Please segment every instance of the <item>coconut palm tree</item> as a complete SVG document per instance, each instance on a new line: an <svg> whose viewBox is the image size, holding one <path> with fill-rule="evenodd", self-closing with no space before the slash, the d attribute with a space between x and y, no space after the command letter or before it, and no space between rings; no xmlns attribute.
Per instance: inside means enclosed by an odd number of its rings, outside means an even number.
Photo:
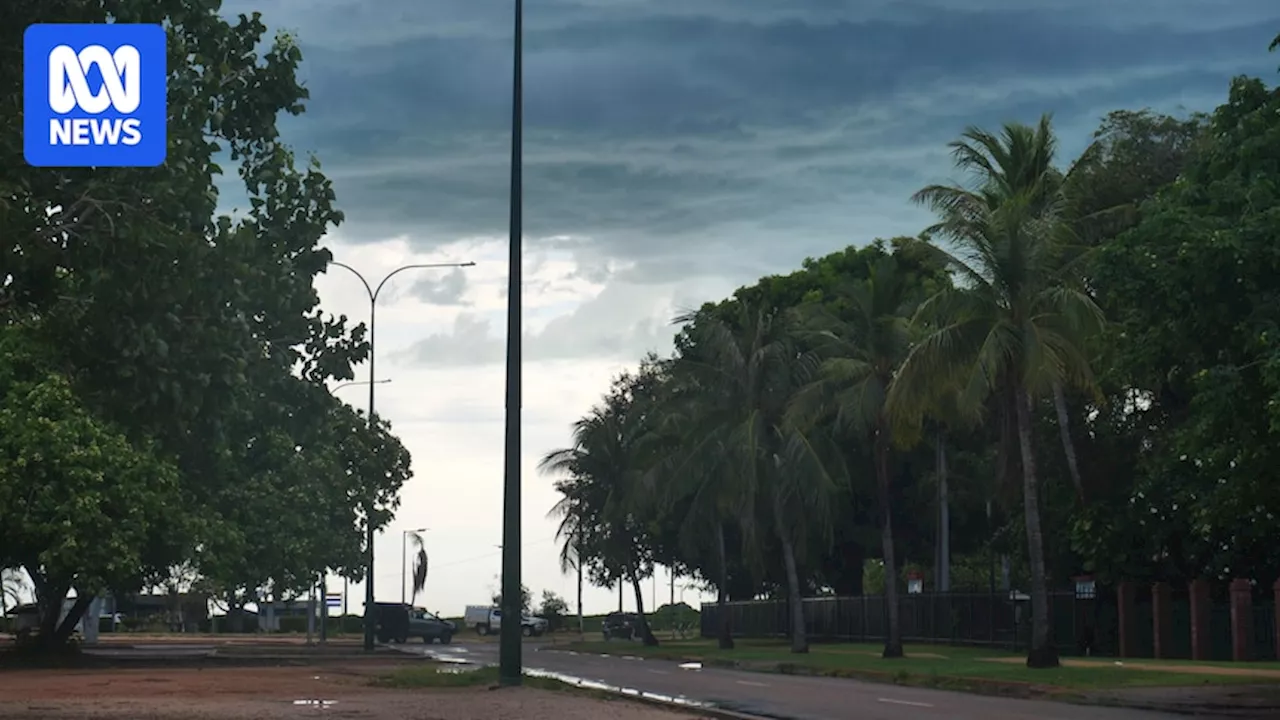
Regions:
<svg viewBox="0 0 1280 720"><path fill-rule="evenodd" d="M791 652L808 653L797 559L803 544L812 533L830 534L828 497L833 485L816 442L787 419L785 411L795 391L816 367L816 358L799 351L794 343L795 327L786 314L761 304L739 300L732 321L707 311L681 315L675 322L689 325L686 331L697 351L686 360L705 374L704 388L717 399L703 432L716 436L727 467L740 485L741 497L751 498L753 506L766 509L781 547L791 612Z"/></svg>
<svg viewBox="0 0 1280 720"><path fill-rule="evenodd" d="M794 398L790 411L804 426L812 426L822 419L830 418L838 431L870 443L880 506L882 553L885 570L886 631L883 658L903 657L894 533L892 522L890 462L893 443L891 422L886 400L894 375L910 349L912 340L911 319L921 298L919 286L910 284L893 256L885 255L873 262L866 279L840 287L833 300L843 308L839 316L820 307L809 308L810 322L816 327L822 354L826 357L815 380Z"/></svg>
<svg viewBox="0 0 1280 720"><path fill-rule="evenodd" d="M424 590L428 574L429 559L425 547L425 541L421 534L415 531L407 533L414 550L411 581L411 600L410 605L414 604L417 595Z"/></svg>
<svg viewBox="0 0 1280 720"><path fill-rule="evenodd" d="M577 612L580 636L585 636L585 625L582 607L583 585L583 567L586 559L584 554L585 544L583 537L584 533L580 520L585 513L577 512L573 502L574 496L567 481L556 482L556 489L562 493L562 497L548 513L547 517L560 520L555 537L561 544L559 555L559 566L562 573L576 572L577 580Z"/></svg>
<svg viewBox="0 0 1280 720"><path fill-rule="evenodd" d="M633 412L633 398L624 391L633 378L624 377L605 401L574 424L572 447L552 451L543 458L539 466L541 473L569 475L572 482L557 484L564 496L552 511L564 518L572 514L580 530L578 537L621 566L621 576L630 580L635 594L640 635L645 645L656 646L658 641L651 631L645 614L640 579L639 541L643 532L638 522L648 501L640 490L639 478L643 473L637 459L637 440L644 435L643 412Z"/></svg>
<svg viewBox="0 0 1280 720"><path fill-rule="evenodd" d="M753 499L745 493L729 461L733 455L725 446L724 426L716 424L722 410L717 401L722 397L698 382L706 366L677 359L672 366L655 433L660 458L646 475L647 484L660 497L659 504L678 521L678 542L688 557L705 557L706 547L714 548L719 627L717 637L719 649L733 649L731 616L728 610L729 556L726 539L726 527L731 522L744 529L741 552L752 560L759 560L752 554L754 534Z"/></svg>
<svg viewBox="0 0 1280 720"><path fill-rule="evenodd" d="M957 168L974 176L977 192L955 185L930 185L917 192L912 199L946 216L961 205L978 199L987 206L995 206L1007 199L1018 198L1029 205L1027 211L1032 215L1050 212L1061 222L1071 207L1063 193L1068 178L1054 166L1056 143L1050 114L1043 114L1035 126L1012 123L1005 125L1000 136L976 127L967 128L960 139L949 144ZM1062 379L1053 379L1050 386L1060 436L1070 476L1079 502L1084 503L1085 493L1076 450L1071 436L1069 411ZM1081 248L1073 241L1070 248L1058 247L1058 260L1066 268L1069 259L1079 259ZM1068 229L1064 223L1057 230L1065 234Z"/></svg>
<svg viewBox="0 0 1280 720"><path fill-rule="evenodd" d="M914 199L936 210L940 220L927 234L950 241L950 250L934 244L932 249L956 272L958 287L941 291L922 306L921 313L931 319L933 329L910 351L890 391L890 404L906 414L923 412L942 385L959 387L961 405L976 413L990 398L1012 418L1021 465L1025 521L1032 582L1032 640L1027 662L1030 667L1057 667L1058 657L1050 636L1048 594L1031 418L1033 400L1051 394L1056 383L1091 384L1090 365L1082 350L1087 339L1101 329L1103 315L1087 294L1065 281L1063 267L1074 243L1064 217L1057 173L1039 170L1052 164L1054 142L1047 116L1035 128L1010 123L999 137L972 128L953 146L957 167L976 176L973 190L957 186L930 186L918 192Z"/></svg>

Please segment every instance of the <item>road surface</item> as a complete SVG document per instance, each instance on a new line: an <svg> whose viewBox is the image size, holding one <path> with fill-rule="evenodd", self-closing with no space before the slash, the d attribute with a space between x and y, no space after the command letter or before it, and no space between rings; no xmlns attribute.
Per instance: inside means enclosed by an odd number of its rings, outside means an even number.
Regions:
<svg viewBox="0 0 1280 720"><path fill-rule="evenodd" d="M542 671L581 679L619 689L702 702L756 716L786 720L1168 720L1185 716L1143 711L974 695L831 678L779 675L710 668L690 668L675 662L618 656L604 656L555 651L527 642L524 647L525 670ZM403 650L428 654L447 661L463 661L483 665L497 664L497 643L462 643L446 647L435 645L406 645Z"/></svg>

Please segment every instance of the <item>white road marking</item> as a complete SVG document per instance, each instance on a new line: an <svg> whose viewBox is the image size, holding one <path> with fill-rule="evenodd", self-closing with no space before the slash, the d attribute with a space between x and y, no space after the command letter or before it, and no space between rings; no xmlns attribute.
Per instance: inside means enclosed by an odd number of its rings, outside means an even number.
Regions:
<svg viewBox="0 0 1280 720"><path fill-rule="evenodd" d="M738 680L737 683L742 685L756 687L769 687L769 685L765 683L753 681Z"/></svg>
<svg viewBox="0 0 1280 720"><path fill-rule="evenodd" d="M934 707L932 704L928 703L899 700L887 698L877 698L878 702L901 705L920 707Z"/></svg>

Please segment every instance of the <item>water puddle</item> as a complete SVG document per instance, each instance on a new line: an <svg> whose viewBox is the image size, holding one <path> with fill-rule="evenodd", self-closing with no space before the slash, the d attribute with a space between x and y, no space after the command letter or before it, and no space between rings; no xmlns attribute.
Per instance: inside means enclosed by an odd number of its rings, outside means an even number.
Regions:
<svg viewBox="0 0 1280 720"><path fill-rule="evenodd" d="M476 671L482 668L481 666L475 665L465 665L457 664L452 667L443 667L437 669L437 673L444 674L463 674Z"/></svg>
<svg viewBox="0 0 1280 720"><path fill-rule="evenodd" d="M295 706L325 708L329 707L337 703L337 701L333 700L307 699L293 700L292 703Z"/></svg>
<svg viewBox="0 0 1280 720"><path fill-rule="evenodd" d="M567 684L582 688L607 692L662 702L685 707L709 709L715 707L715 704L690 699L617 686L560 673L532 668L525 668L524 675L532 677L541 677L554 679Z"/></svg>

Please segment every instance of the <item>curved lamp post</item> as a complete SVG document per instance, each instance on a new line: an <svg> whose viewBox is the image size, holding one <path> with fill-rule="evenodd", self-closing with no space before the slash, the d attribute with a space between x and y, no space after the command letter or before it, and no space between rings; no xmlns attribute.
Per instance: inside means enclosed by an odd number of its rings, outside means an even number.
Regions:
<svg viewBox="0 0 1280 720"><path fill-rule="evenodd" d="M400 273L412 269L473 267L475 262L449 263L409 264L396 268L383 277L376 287L372 286L359 271L349 265L336 261L330 261L331 265L346 269L360 280L366 291L370 302L369 338L369 394L368 425L373 429L375 421L375 390L380 381L375 380L375 357L376 303L381 291L390 279ZM366 498L366 562L364 628L364 650L370 651L374 650L375 615L372 611L374 603L374 530L372 523L373 497Z"/></svg>

